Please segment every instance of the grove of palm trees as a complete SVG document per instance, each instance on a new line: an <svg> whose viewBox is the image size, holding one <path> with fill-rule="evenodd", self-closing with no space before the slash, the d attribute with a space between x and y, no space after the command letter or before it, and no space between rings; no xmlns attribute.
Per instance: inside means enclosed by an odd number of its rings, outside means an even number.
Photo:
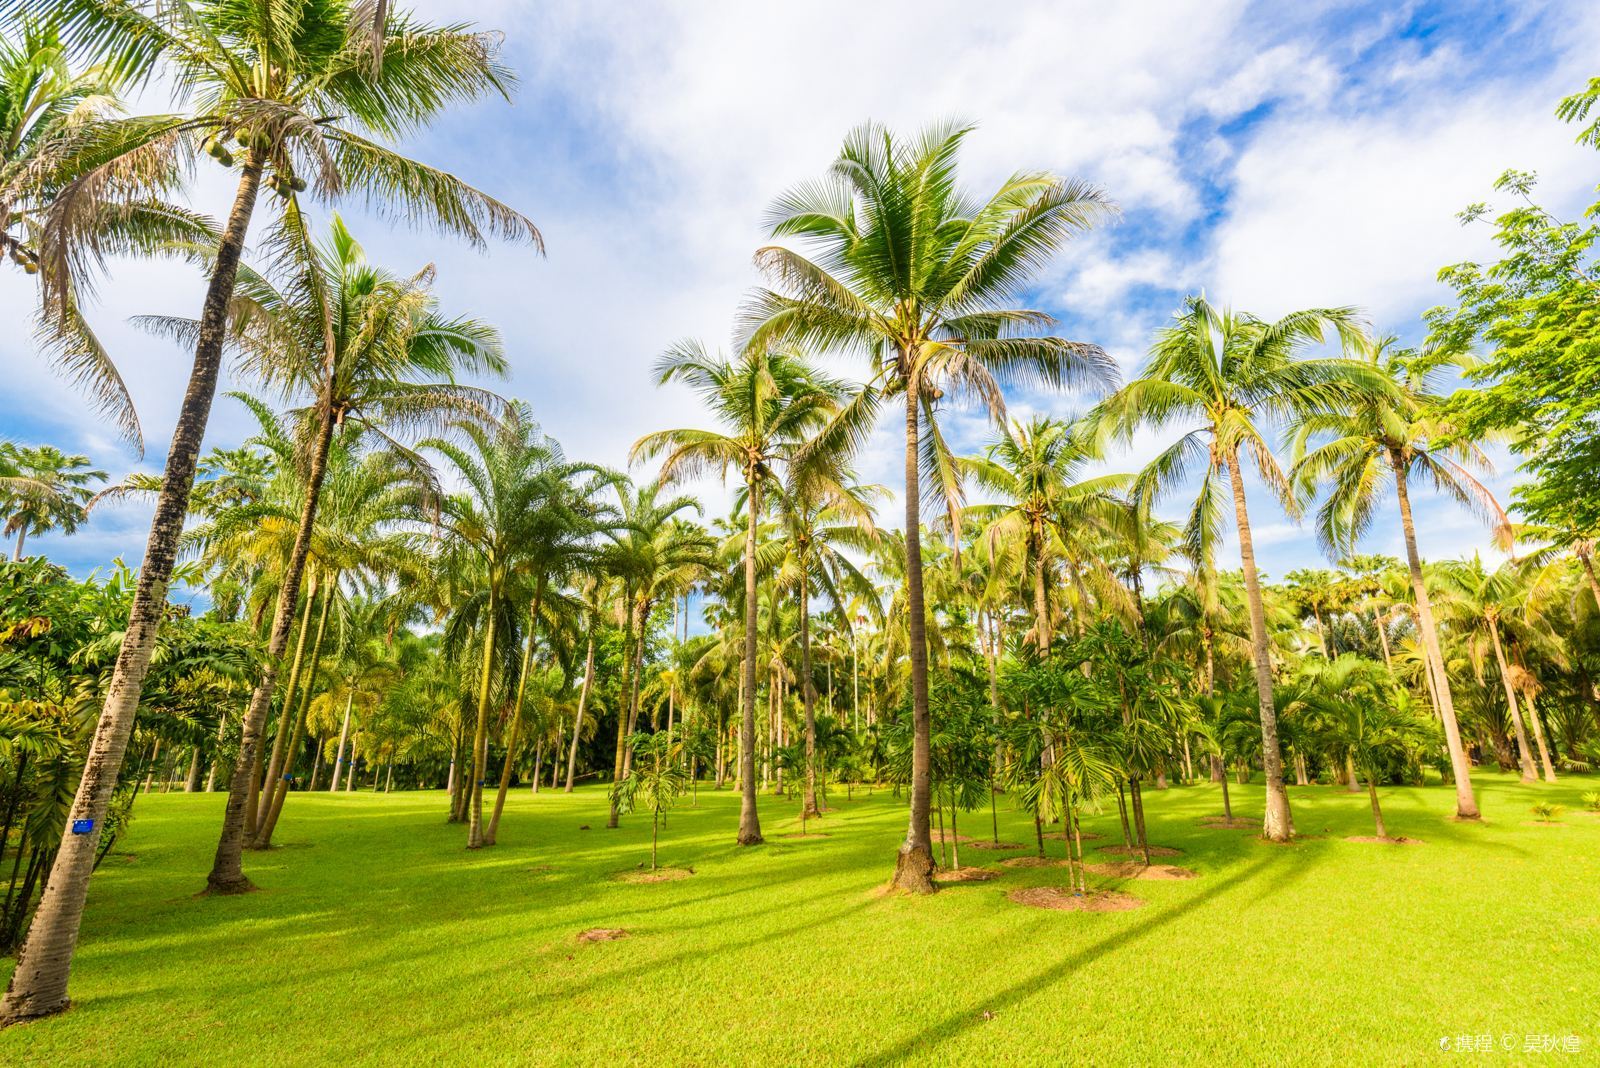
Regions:
<svg viewBox="0 0 1600 1068"><path fill-rule="evenodd" d="M847 120L814 137L838 90L786 96L794 133L777 163L738 143L742 107L771 147L769 93L660 95L699 75L584 8L345 0L0 0L0 232L12 308L0 418L0 1059L9 1064L346 1063L1407 1063L1460 1054L1580 1063L1600 1048L1593 1008L1600 876L1600 438L1596 434L1600 76L1571 77L1536 101L1543 136L1579 178L1543 186L1512 146L1460 139L1492 160L1471 205L1440 189L1429 210L1466 236L1432 249L1360 237L1361 263L1417 258L1406 285L1307 288L1362 208L1314 219L1328 247L1273 238L1268 268L1229 259L1248 167L1283 109L1333 116L1300 90L1263 91L1271 63L1187 112L1168 162L1209 201L1199 209L1154 202L1138 171L1051 142L1104 129L1029 128L1030 92L953 119L942 90L864 80ZM1352 11L1272 30L1358 38L1341 122L1408 106L1371 80L1433 77L1415 49L1472 57L1473 17L1420 12L1404 27ZM671 99L683 136L720 113L737 180L700 183L648 149ZM903 10L964 27L906 70L916 82L970 58L1009 79L971 28L975 10ZM1014 45L1070 30L1138 36L1101 9L1046 9ZM720 43L769 55L779 82L790 50L729 12ZM702 13L639 9L667 41ZM675 71L668 79L607 65L611 47ZM690 308L734 277L714 322ZM1494 67L1505 100L1534 75Z"/></svg>

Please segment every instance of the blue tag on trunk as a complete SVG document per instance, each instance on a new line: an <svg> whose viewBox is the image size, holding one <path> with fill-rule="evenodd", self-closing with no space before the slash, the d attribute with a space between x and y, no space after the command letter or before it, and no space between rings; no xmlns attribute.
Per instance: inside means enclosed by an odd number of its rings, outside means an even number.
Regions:
<svg viewBox="0 0 1600 1068"><path fill-rule="evenodd" d="M72 833L78 835L90 834L94 828L94 819L77 819L72 821Z"/></svg>

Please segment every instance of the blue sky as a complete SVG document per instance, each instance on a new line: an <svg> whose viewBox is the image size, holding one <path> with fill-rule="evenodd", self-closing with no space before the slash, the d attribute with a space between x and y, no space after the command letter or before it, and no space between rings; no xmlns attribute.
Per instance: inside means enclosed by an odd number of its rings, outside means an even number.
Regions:
<svg viewBox="0 0 1600 1068"><path fill-rule="evenodd" d="M690 4L426 0L417 6L433 20L471 19L506 32L506 57L522 79L512 106L495 100L455 112L407 147L524 209L544 230L549 256L501 246L483 254L368 216L358 201L340 206L376 261L402 271L435 262L445 308L494 320L504 331L515 370L500 390L525 398L571 454L619 465L640 433L698 421L691 397L651 386L647 369L664 346L687 336L725 344L740 297L758 280L750 264L765 205L787 186L822 172L848 128L870 117L905 130L951 114L978 122L964 161L968 183L981 190L1016 168L1047 168L1098 183L1122 208L1121 220L1078 241L1040 278L1033 302L1061 317L1063 333L1105 345L1131 373L1155 330L1190 291L1264 316L1312 305L1359 305L1380 330L1418 339L1420 311L1444 298L1434 276L1443 264L1492 254L1485 231L1460 228L1453 216L1509 166L1540 171L1545 199L1569 213L1585 205L1600 173L1600 159L1552 117L1556 100L1599 72L1600 12L1590 3L1058 3ZM21 323L31 295L20 273L0 276L0 300L13 327L0 340L8 387L0 396L0 435L82 451L111 472L158 468L187 373L187 355L125 326L136 313L195 314L202 285L187 267L115 264L94 317L134 389L150 449L137 461L35 355ZM142 552L149 511L126 504L100 514L74 539L41 538L35 547L79 571ZM1314 540L1258 492L1251 495L1258 549L1270 575L1321 562ZM1446 504L1423 503L1420 518L1430 556L1468 553L1485 539L1470 519ZM898 459L893 427L885 427L861 458L866 478L895 485ZM250 431L242 408L219 399L209 441L234 445ZM225 210L229 175L204 167L191 199L205 211ZM1012 398L1015 412L1074 413L1087 398L1027 394ZM978 412L949 413L957 443L977 449L991 432ZM1144 436L1107 466L1132 471L1171 438ZM1399 544L1382 518L1365 548L1394 554ZM713 515L728 499L720 486L699 486Z"/></svg>

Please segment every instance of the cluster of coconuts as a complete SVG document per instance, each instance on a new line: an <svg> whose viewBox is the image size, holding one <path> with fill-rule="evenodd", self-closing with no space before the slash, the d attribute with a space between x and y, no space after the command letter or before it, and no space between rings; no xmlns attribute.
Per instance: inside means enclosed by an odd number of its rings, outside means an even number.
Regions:
<svg viewBox="0 0 1600 1068"><path fill-rule="evenodd" d="M225 167L233 167L234 156L227 147L226 142L235 135L233 131L224 131L205 139L203 146L206 153ZM285 199L308 188L305 180L296 176L287 176L274 173L267 178L266 185ZM271 136L264 132L245 129L237 132L236 139L239 147L252 148L263 153L269 152L273 144Z"/></svg>
<svg viewBox="0 0 1600 1068"><path fill-rule="evenodd" d="M297 176L287 176L276 172L266 179L266 185L275 191L281 197L286 199L296 192L303 192L308 188L305 180Z"/></svg>
<svg viewBox="0 0 1600 1068"><path fill-rule="evenodd" d="M24 252L20 245L13 245L10 253L10 257L14 263L22 267L26 274L32 275L38 273L39 268L33 257Z"/></svg>

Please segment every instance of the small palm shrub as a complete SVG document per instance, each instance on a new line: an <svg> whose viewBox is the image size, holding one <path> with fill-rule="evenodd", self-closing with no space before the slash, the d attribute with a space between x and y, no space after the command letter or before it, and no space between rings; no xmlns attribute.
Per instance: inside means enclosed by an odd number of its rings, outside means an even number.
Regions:
<svg viewBox="0 0 1600 1068"><path fill-rule="evenodd" d="M1559 820L1564 811L1564 806L1548 802L1539 802L1532 806L1531 811L1540 822L1554 822Z"/></svg>
<svg viewBox="0 0 1600 1068"><path fill-rule="evenodd" d="M1586 808L1591 811L1600 812L1600 790L1587 792L1582 795L1582 799Z"/></svg>

